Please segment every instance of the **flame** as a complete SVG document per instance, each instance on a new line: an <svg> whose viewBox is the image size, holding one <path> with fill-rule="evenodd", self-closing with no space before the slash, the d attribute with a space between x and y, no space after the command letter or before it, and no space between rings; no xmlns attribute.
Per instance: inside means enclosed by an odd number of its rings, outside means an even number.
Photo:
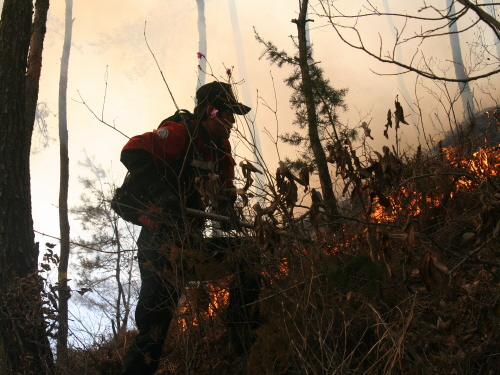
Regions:
<svg viewBox="0 0 500 375"><path fill-rule="evenodd" d="M498 176L500 169L500 145L495 147L481 148L472 154L473 155L469 158L464 155L459 153L456 149L451 147L443 149L450 164L472 175L477 179L482 182L486 181L489 176ZM467 190L473 188L474 182L469 179L460 179L457 183L460 187Z"/></svg>
<svg viewBox="0 0 500 375"><path fill-rule="evenodd" d="M215 285L216 284L208 284L210 290L209 292L210 298L207 311L207 317L212 318L219 314L220 311L226 308L229 302L229 292L227 288Z"/></svg>
<svg viewBox="0 0 500 375"><path fill-rule="evenodd" d="M391 204L391 208L386 208L382 206L379 202L379 198L377 197L373 199L372 205L372 209L369 217L375 221L382 222L393 222L396 220L397 214L393 208L395 207L394 197L390 196L386 198L388 198Z"/></svg>
<svg viewBox="0 0 500 375"><path fill-rule="evenodd" d="M279 277L286 276L289 274L290 269L288 263L287 258L283 258L282 257L281 262L278 266L279 270Z"/></svg>
<svg viewBox="0 0 500 375"><path fill-rule="evenodd" d="M471 191L480 182L487 181L488 177L493 176L498 176L500 173L500 145L495 147L480 148L469 157L462 154L456 149L451 147L442 149L445 155L445 159L442 164L451 166L460 173L468 175L460 178L456 182L455 191ZM370 216L371 219L378 222L395 222L401 211L403 210L409 215L416 216L422 212L424 208L437 207L441 202L443 198L443 193L438 190L419 193L405 189L405 186L393 191L388 198L392 206L388 208L382 207L378 201L378 197L373 200ZM436 171L436 175L439 175L439 171ZM450 198L454 196L452 191Z"/></svg>
<svg viewBox="0 0 500 375"><path fill-rule="evenodd" d="M227 286L223 286L213 283L205 283L201 282L197 286L186 288L186 292L181 301L179 309L179 315L177 321L179 325L179 329L184 333L189 328L199 326L202 322L211 320L220 314L223 309L224 311L229 302L229 292ZM200 302L198 295L201 287L204 296L208 296L208 301Z"/></svg>

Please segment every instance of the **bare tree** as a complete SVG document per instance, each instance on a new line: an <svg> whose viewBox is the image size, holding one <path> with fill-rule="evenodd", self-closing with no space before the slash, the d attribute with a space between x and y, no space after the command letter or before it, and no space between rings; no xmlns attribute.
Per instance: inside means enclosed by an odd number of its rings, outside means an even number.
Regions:
<svg viewBox="0 0 500 375"><path fill-rule="evenodd" d="M69 168L68 145L67 108L67 94L68 70L71 42L73 20L72 15L73 0L66 0L65 23L65 33L61 64L59 90L59 128L60 150L60 177L59 210L61 247L58 277L59 289L59 327L57 343L57 347L58 359L62 360L66 357L68 334L68 301L70 294L67 282L68 280L67 273L70 249L70 229L68 215L68 201Z"/></svg>
<svg viewBox="0 0 500 375"><path fill-rule="evenodd" d="M499 56L493 53L494 45L485 43L478 48L469 50L470 59L474 63L467 67L466 76L453 77L436 69L432 52L426 50L427 44L439 38L448 38L452 35L483 31L489 28L500 40L500 22L483 9L487 7L499 7L489 2L481 3L474 3L469 0L448 0L446 6L443 0L442 6L429 5L423 0L421 6L414 8L415 13L389 13L381 11L368 0L362 10L348 14L336 7L333 0L320 0L321 8L320 16L324 17L333 28L342 41L351 47L363 51L379 61L402 67L403 73L414 72L424 77L436 80L465 83L491 76L500 72L499 64ZM369 29L370 36L362 31L363 26L377 17L380 21L380 16L391 16L401 21L394 43L388 42L381 37L379 44L367 41L373 33L373 28ZM407 46L413 49L413 54L406 59L398 58L396 52L398 46ZM456 30L449 27L454 25L459 25ZM460 63L453 60L454 65Z"/></svg>
<svg viewBox="0 0 500 375"><path fill-rule="evenodd" d="M40 296L41 284L37 274L38 252L38 245L34 243L34 236L31 212L31 197L29 163L30 147L33 123L29 123L28 116L35 110L36 100L38 74L31 74L33 67L41 62L40 52L42 48L45 17L48 1L37 1L34 29L32 29L33 2L29 0L4 0L0 25L0 118L0 168L2 175L0 182L0 354L0 374L25 373L50 373L52 366L52 358L46 335ZM33 41L31 55L28 61L29 41Z"/></svg>
<svg viewBox="0 0 500 375"><path fill-rule="evenodd" d="M135 233L133 225L124 223L111 208L109 203L113 196L116 186L108 180L106 172L91 159L87 157L82 165L91 172L90 177L80 178L85 190L80 199L82 204L71 211L81 223L83 230L90 235L90 239L80 239L74 242L80 244L77 248L77 256L78 262L75 266L77 270L77 285L83 291L88 291L79 300L89 308L100 314L104 314L111 323L114 338L126 332L130 316L132 301L135 297L133 285L136 274L134 265L135 247Z"/></svg>

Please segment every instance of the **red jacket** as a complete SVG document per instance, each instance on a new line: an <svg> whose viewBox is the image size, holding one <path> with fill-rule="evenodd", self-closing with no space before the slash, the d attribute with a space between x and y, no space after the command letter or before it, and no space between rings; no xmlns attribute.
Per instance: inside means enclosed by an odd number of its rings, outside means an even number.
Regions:
<svg viewBox="0 0 500 375"><path fill-rule="evenodd" d="M209 173L214 173L220 176L221 188L220 194L229 198L234 201L236 194L234 183L234 170L235 162L231 154L231 147L228 140L223 140L217 143L211 141L206 130L202 126L186 128L184 124L165 120L156 130L132 137L123 148L121 155L121 160L130 173L132 180L146 188L164 182L166 188L180 196L187 207L201 210L205 209L200 196L194 187L194 179L198 177L207 178ZM188 134L188 130L194 134Z"/></svg>

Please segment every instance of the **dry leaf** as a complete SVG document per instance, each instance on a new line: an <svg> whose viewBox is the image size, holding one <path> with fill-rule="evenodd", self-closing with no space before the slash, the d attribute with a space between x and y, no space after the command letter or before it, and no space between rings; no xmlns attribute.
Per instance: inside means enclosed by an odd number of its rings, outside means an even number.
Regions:
<svg viewBox="0 0 500 375"><path fill-rule="evenodd" d="M245 159L246 163L240 162L240 167L245 168L249 171L255 173L263 174L263 172L258 169L249 161Z"/></svg>
<svg viewBox="0 0 500 375"><path fill-rule="evenodd" d="M397 129L399 128L399 124L400 122L405 124L408 125L409 125L405 120L405 118L402 106L401 105L397 98L398 96L396 98L395 105L396 109L394 114L395 120L395 129Z"/></svg>
<svg viewBox="0 0 500 375"><path fill-rule="evenodd" d="M371 136L371 130L368 126L366 122L362 122L361 127L363 128L365 137L370 138L373 140L375 139Z"/></svg>
<svg viewBox="0 0 500 375"><path fill-rule="evenodd" d="M385 208L389 208L392 206L390 200L384 195L381 192L377 191L376 194L378 198L378 203Z"/></svg>
<svg viewBox="0 0 500 375"><path fill-rule="evenodd" d="M435 286L439 287L446 291L449 289L448 284L448 275L444 271L437 267L433 258L428 251L422 259L419 268L419 272L420 276L428 291L431 292Z"/></svg>
<svg viewBox="0 0 500 375"><path fill-rule="evenodd" d="M437 325L436 325L438 329L445 330L449 328L451 324L451 320L447 322L443 321L441 317L438 317Z"/></svg>
<svg viewBox="0 0 500 375"><path fill-rule="evenodd" d="M304 192L307 192L309 184L309 178L311 171L309 167L307 166L306 165L299 173L299 179L303 181L305 185Z"/></svg>
<svg viewBox="0 0 500 375"><path fill-rule="evenodd" d="M387 115L387 122L385 126L386 127L386 131L388 130L387 128L390 127L392 128L392 114L390 109L389 108Z"/></svg>

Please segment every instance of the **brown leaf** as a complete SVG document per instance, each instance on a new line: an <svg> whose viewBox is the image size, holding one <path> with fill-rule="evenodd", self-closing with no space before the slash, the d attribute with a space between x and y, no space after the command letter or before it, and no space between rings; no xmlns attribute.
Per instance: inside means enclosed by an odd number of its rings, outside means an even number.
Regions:
<svg viewBox="0 0 500 375"><path fill-rule="evenodd" d="M376 194L378 198L378 203L385 208L390 208L392 205L389 199L384 195L381 192L377 191Z"/></svg>
<svg viewBox="0 0 500 375"><path fill-rule="evenodd" d="M371 130L366 122L362 122L361 127L363 128L365 137L370 138L373 140L375 139L371 136Z"/></svg>
<svg viewBox="0 0 500 375"><path fill-rule="evenodd" d="M242 169L242 173L244 177L246 180L245 184L243 188L244 191L247 191L253 183L254 181L251 175L253 171L254 172L262 173L254 167L251 163L247 161L246 165L242 160L239 165Z"/></svg>
<svg viewBox="0 0 500 375"><path fill-rule="evenodd" d="M421 279L429 292L432 291L432 283L431 276L429 270L430 267L429 264L432 260L430 253L426 253L424 256L421 260L419 268L419 274L421 278Z"/></svg>
<svg viewBox="0 0 500 375"><path fill-rule="evenodd" d="M311 191L311 195L312 201L314 204L322 206L323 205L323 201L321 193L315 189L312 189Z"/></svg>
<svg viewBox="0 0 500 375"><path fill-rule="evenodd" d="M386 126L386 131L387 133L388 127L391 127L392 129L392 114L390 109L389 108L387 115L387 122L385 126Z"/></svg>
<svg viewBox="0 0 500 375"><path fill-rule="evenodd" d="M286 201L288 207L294 207L298 199L298 190L297 186L294 181L288 181L287 184L287 190L285 196L285 203Z"/></svg>
<svg viewBox="0 0 500 375"><path fill-rule="evenodd" d="M388 271L389 277L392 277L393 273L392 272L392 268L389 261L388 261L386 257L386 253L389 254L388 249L389 251L389 245L391 241L389 234L379 229L376 236L378 241L379 241L380 247L379 252L380 256L384 262Z"/></svg>
<svg viewBox="0 0 500 375"><path fill-rule="evenodd" d="M367 179L371 177L372 175L370 171L366 168L359 168L357 171L361 179Z"/></svg>
<svg viewBox="0 0 500 375"><path fill-rule="evenodd" d="M436 265L433 258L429 252L427 252L420 262L419 270L420 276L428 291L431 292L436 286L446 291L449 289L448 284L448 275L443 271L439 268Z"/></svg>
<svg viewBox="0 0 500 375"><path fill-rule="evenodd" d="M328 146L327 144L327 149L329 153L329 154L326 159L327 159L327 162L332 163L336 163L335 152L335 148L334 146L329 144Z"/></svg>
<svg viewBox="0 0 500 375"><path fill-rule="evenodd" d="M395 117L395 129L397 129L399 128L399 124L400 122L405 124L408 125L410 125L405 121L404 116L405 118L404 114L403 109L396 96L395 106L396 108L394 115Z"/></svg>
<svg viewBox="0 0 500 375"><path fill-rule="evenodd" d="M241 161L239 165L243 168L241 169L246 169L251 172L256 173L263 174L263 172L261 171L253 165L250 161L246 160L246 164L242 162Z"/></svg>
<svg viewBox="0 0 500 375"><path fill-rule="evenodd" d="M83 295L87 292L91 292L94 291L90 288L82 288L79 290L76 291L81 295Z"/></svg>
<svg viewBox="0 0 500 375"><path fill-rule="evenodd" d="M279 162L279 170L282 176L286 177L289 181L295 181L300 184L304 186L308 186L307 185L304 181L299 178L296 177L289 169L284 162L280 161Z"/></svg>
<svg viewBox="0 0 500 375"><path fill-rule="evenodd" d="M40 265L44 270L48 272L48 271L52 270L51 269L50 265L44 263L40 263Z"/></svg>
<svg viewBox="0 0 500 375"><path fill-rule="evenodd" d="M413 222L412 222L409 227L407 241L410 246L413 247L416 245L415 236L415 227Z"/></svg>
<svg viewBox="0 0 500 375"><path fill-rule="evenodd" d="M247 191L252 185L254 181L249 172L247 176L246 175L246 180L245 184L243 188L244 191Z"/></svg>
<svg viewBox="0 0 500 375"><path fill-rule="evenodd" d="M386 233L380 230L377 231L377 236L380 242L380 251L385 252L388 250L391 240L390 236Z"/></svg>
<svg viewBox="0 0 500 375"><path fill-rule="evenodd" d="M447 322L446 322L440 317L438 317L438 320L436 325L438 329L443 330L445 330L449 328L451 324L451 320Z"/></svg>
<svg viewBox="0 0 500 375"><path fill-rule="evenodd" d="M263 211L262 207L261 207L259 202L255 203L252 207L256 213L257 215L257 217L261 217L263 215Z"/></svg>
<svg viewBox="0 0 500 375"><path fill-rule="evenodd" d="M307 192L309 184L309 177L311 172L309 167L307 166L306 165L299 173L299 179L303 181L305 185L304 192Z"/></svg>
<svg viewBox="0 0 500 375"><path fill-rule="evenodd" d="M286 182L284 178L284 176L281 172L280 168L278 168L276 172L276 182L279 195L280 194L286 194L286 191L287 187Z"/></svg>

